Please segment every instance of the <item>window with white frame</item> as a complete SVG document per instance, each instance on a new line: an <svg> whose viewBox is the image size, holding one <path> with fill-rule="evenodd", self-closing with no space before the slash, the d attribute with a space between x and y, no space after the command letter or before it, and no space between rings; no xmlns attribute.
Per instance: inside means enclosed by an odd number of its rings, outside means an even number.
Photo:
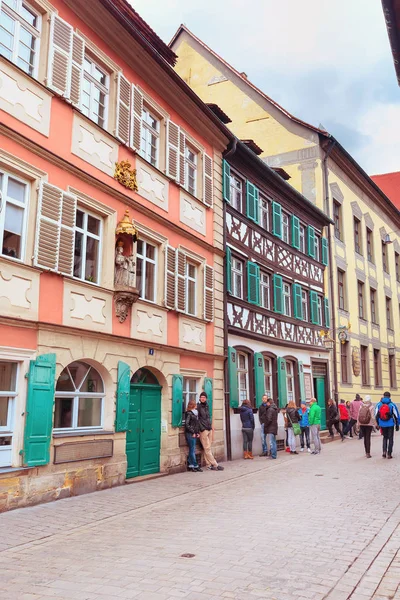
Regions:
<svg viewBox="0 0 400 600"><path fill-rule="evenodd" d="M26 216L28 200L28 184L13 175L0 171L0 254L9 257L17 259L23 259L26 232Z"/></svg>
<svg viewBox="0 0 400 600"><path fill-rule="evenodd" d="M318 324L322 326L323 318L322 298L322 297L318 295L317 298L317 308Z"/></svg>
<svg viewBox="0 0 400 600"><path fill-rule="evenodd" d="M186 144L185 149L185 174L186 188L188 192L195 196L197 191L197 179L198 159L198 155L197 151L192 148L189 144Z"/></svg>
<svg viewBox="0 0 400 600"><path fill-rule="evenodd" d="M242 352L237 352L237 373L238 379L239 401L241 402L246 399L249 399L249 385L248 362L248 355Z"/></svg>
<svg viewBox="0 0 400 600"><path fill-rule="evenodd" d="M194 400L197 404L197 399L199 379L191 377L187 377L183 376L183 415L186 412L189 401Z"/></svg>
<svg viewBox="0 0 400 600"><path fill-rule="evenodd" d="M0 467L10 466L12 458L11 454L12 444L12 438L14 422L14 410L15 400L17 396L17 380L18 364L14 362L4 361L0 361Z"/></svg>
<svg viewBox="0 0 400 600"><path fill-rule="evenodd" d="M32 76L37 76L39 56L40 33L41 27L41 16L29 3L24 0L2 0L0 15L0 54L4 56L17 65L27 73Z"/></svg>
<svg viewBox="0 0 400 600"><path fill-rule="evenodd" d="M105 128L107 124L107 109L109 90L109 76L103 67L99 66L92 57L86 54L84 58L84 71L83 82L82 105L82 112L101 127Z"/></svg>
<svg viewBox="0 0 400 600"><path fill-rule="evenodd" d="M100 266L101 246L102 220L83 209L78 208L76 212L75 240L74 249L74 268L73 273L75 277L85 281L96 283L100 283Z"/></svg>
<svg viewBox="0 0 400 600"><path fill-rule="evenodd" d="M290 221L289 216L287 213L282 212L282 240L287 243L289 244L290 239L289 226Z"/></svg>
<svg viewBox="0 0 400 600"><path fill-rule="evenodd" d="M64 369L57 380L55 398L54 430L81 429L101 429L103 425L104 399L104 385L101 376L93 367L83 362L73 362Z"/></svg>
<svg viewBox="0 0 400 600"><path fill-rule="evenodd" d="M315 236L314 240L315 246L315 253L314 257L316 261L319 261L320 259L320 237L316 235Z"/></svg>
<svg viewBox="0 0 400 600"><path fill-rule="evenodd" d="M185 312L190 315L196 315L197 307L196 295L197 281L197 265L196 265L188 261L186 263L186 275L185 279L186 289L186 308Z"/></svg>
<svg viewBox="0 0 400 600"><path fill-rule="evenodd" d="M272 382L273 380L272 359L264 356L264 392L269 398L273 398L273 384Z"/></svg>
<svg viewBox="0 0 400 600"><path fill-rule="evenodd" d="M152 302L156 302L157 276L157 248L153 243L140 239L137 242L136 269L136 286L139 292L139 297Z"/></svg>
<svg viewBox="0 0 400 600"><path fill-rule="evenodd" d="M308 293L306 290L302 290L301 295L302 320L304 321L308 321L309 317L308 300Z"/></svg>
<svg viewBox="0 0 400 600"><path fill-rule="evenodd" d="M269 201L261 196L260 201L260 224L267 232L269 229Z"/></svg>
<svg viewBox="0 0 400 600"><path fill-rule="evenodd" d="M287 399L288 403L292 401L295 401L295 388L294 367L294 363L291 361L286 361L286 371L287 393Z"/></svg>
<svg viewBox="0 0 400 600"><path fill-rule="evenodd" d="M261 306L267 309L270 309L270 275L264 272L260 272L260 300Z"/></svg>
<svg viewBox="0 0 400 600"><path fill-rule="evenodd" d="M142 137L141 142L141 148L140 153L142 157L155 167L158 167L159 153L160 122L145 105L142 111L142 124L141 133Z"/></svg>
<svg viewBox="0 0 400 600"><path fill-rule="evenodd" d="M283 297L283 314L287 316L291 316L291 288L290 284L286 283L283 283L282 289Z"/></svg>
<svg viewBox="0 0 400 600"><path fill-rule="evenodd" d="M302 253L306 253L306 230L304 226L300 224L299 229L299 248Z"/></svg>
<svg viewBox="0 0 400 600"><path fill-rule="evenodd" d="M230 175L230 200L231 206L240 212L242 211L242 203L243 185L241 180L234 175Z"/></svg>
<svg viewBox="0 0 400 600"><path fill-rule="evenodd" d="M233 257L232 260L232 295L233 295L239 298L243 298L243 261L237 259Z"/></svg>

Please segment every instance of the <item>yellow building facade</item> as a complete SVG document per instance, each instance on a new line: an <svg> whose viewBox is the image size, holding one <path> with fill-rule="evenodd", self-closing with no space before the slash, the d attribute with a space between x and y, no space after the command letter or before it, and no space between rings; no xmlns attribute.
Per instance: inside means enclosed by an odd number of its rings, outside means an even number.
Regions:
<svg viewBox="0 0 400 600"><path fill-rule="evenodd" d="M172 40L171 46L178 56L176 69L181 76L206 103L218 105L231 119L229 126L240 140L253 140L262 149L261 158L271 167L284 169L290 176L289 183L328 214L335 222L328 234L330 241L330 269L325 283L332 312L330 336L333 340L331 392L336 398L353 399L356 393L371 395L373 403L377 403L385 390L390 390L393 399L400 403L399 378L396 373L400 368L400 213L341 145L325 131L311 126L292 116L249 81L245 73L239 73L182 25Z"/></svg>

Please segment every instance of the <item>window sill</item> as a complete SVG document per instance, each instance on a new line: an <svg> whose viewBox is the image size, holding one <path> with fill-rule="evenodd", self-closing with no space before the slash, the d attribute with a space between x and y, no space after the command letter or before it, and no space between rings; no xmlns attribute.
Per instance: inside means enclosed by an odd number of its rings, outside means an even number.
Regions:
<svg viewBox="0 0 400 600"><path fill-rule="evenodd" d="M378 328L379 330L380 326L378 323L372 322L371 322L372 327Z"/></svg>
<svg viewBox="0 0 400 600"><path fill-rule="evenodd" d="M347 316L348 317L350 313L349 312L348 310L342 308L338 308L339 315L340 314L344 316Z"/></svg>
<svg viewBox="0 0 400 600"><path fill-rule="evenodd" d="M356 258L360 258L360 259L364 260L364 255L359 252L360 251L355 250L355 252Z"/></svg>
<svg viewBox="0 0 400 600"><path fill-rule="evenodd" d="M1 467L0 470L0 476L3 474L13 473L14 474L24 471L28 471L37 467L15 467L9 466L11 467Z"/></svg>
<svg viewBox="0 0 400 600"><path fill-rule="evenodd" d="M342 387L353 388L353 384L351 383L345 382L341 382L340 384Z"/></svg>
<svg viewBox="0 0 400 600"><path fill-rule="evenodd" d="M374 268L375 270L376 268L376 264L370 259L368 259L368 265Z"/></svg>
<svg viewBox="0 0 400 600"><path fill-rule="evenodd" d="M360 321L364 324L368 324L368 320L366 318L362 317L359 316L359 321Z"/></svg>
<svg viewBox="0 0 400 600"><path fill-rule="evenodd" d="M94 436L103 435L113 435L115 432L111 430L91 430L93 431L86 430L82 431L77 430L73 431L63 432L56 431L58 432L53 432L53 438L74 437Z"/></svg>
<svg viewBox="0 0 400 600"><path fill-rule="evenodd" d="M197 316L191 315L185 312L177 311L175 310L175 312L177 312L179 316L182 316L183 318L187 318L192 320L206 324L213 322L214 321L209 321ZM174 310L174 309L170 309L170 310Z"/></svg>

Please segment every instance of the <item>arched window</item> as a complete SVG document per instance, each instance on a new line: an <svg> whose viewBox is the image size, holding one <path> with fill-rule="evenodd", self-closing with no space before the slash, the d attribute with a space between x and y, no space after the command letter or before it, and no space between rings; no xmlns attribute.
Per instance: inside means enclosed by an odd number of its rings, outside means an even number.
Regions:
<svg viewBox="0 0 400 600"><path fill-rule="evenodd" d="M58 378L55 395L55 405L54 430L96 429L101 429L103 425L104 399L104 384L98 372L91 366L83 362L73 362L64 369Z"/></svg>
<svg viewBox="0 0 400 600"><path fill-rule="evenodd" d="M238 380L239 400L240 404L244 399L249 399L249 370L248 355L243 352L237 352L237 372Z"/></svg>
<svg viewBox="0 0 400 600"><path fill-rule="evenodd" d="M287 360L286 363L286 367L287 389L287 402L296 401L295 394L295 375L294 377L295 370L293 361Z"/></svg>

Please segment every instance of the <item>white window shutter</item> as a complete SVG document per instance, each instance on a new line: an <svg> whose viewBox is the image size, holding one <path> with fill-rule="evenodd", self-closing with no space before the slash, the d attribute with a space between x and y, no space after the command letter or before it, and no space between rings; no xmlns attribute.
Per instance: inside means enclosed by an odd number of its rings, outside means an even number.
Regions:
<svg viewBox="0 0 400 600"><path fill-rule="evenodd" d="M214 315L214 268L206 264L204 267L204 292L203 313L204 319L208 321L213 321Z"/></svg>
<svg viewBox="0 0 400 600"><path fill-rule="evenodd" d="M61 222L62 202L63 190L42 181L39 188L38 207L36 230L34 264L39 267L52 270L57 272Z"/></svg>
<svg viewBox="0 0 400 600"><path fill-rule="evenodd" d="M180 174L179 181L182 186L185 187L186 181L185 157L186 149L186 138L184 132L180 129L179 142L179 172Z"/></svg>
<svg viewBox="0 0 400 600"><path fill-rule="evenodd" d="M176 269L175 265L176 261L176 249L168 245L167 245L165 249L165 290L164 301L166 308L174 310L175 308L175 291Z"/></svg>
<svg viewBox="0 0 400 600"><path fill-rule="evenodd" d="M213 162L211 157L207 154L203 154L203 200L205 205L209 207L213 207Z"/></svg>
<svg viewBox="0 0 400 600"><path fill-rule="evenodd" d="M184 252L178 249L176 251L176 310L179 312L186 312L186 256Z"/></svg>
<svg viewBox="0 0 400 600"><path fill-rule="evenodd" d="M83 72L85 45L84 39L73 31L72 46L72 58L71 69L70 92L70 98L72 103L80 109L82 106Z"/></svg>
<svg viewBox="0 0 400 600"><path fill-rule="evenodd" d="M166 162L167 166L166 171L168 176L178 181L179 183L179 161L179 146L180 130L179 126L172 122L173 121L168 120L167 125L167 160Z"/></svg>
<svg viewBox="0 0 400 600"><path fill-rule="evenodd" d="M130 145L136 152L140 153L141 143L141 136L143 104L143 96L139 90L136 86L132 84L132 106L131 129L131 140Z"/></svg>
<svg viewBox="0 0 400 600"><path fill-rule="evenodd" d="M130 141L131 102L131 83L123 76L122 72L119 72L117 82L117 96L116 119L116 136L119 140L128 145Z"/></svg>
<svg viewBox="0 0 400 600"><path fill-rule="evenodd" d="M59 246L58 269L61 274L72 276L73 274L74 253L75 231L76 218L77 198L73 195L63 191L61 218L60 239Z"/></svg>
<svg viewBox="0 0 400 600"><path fill-rule="evenodd" d="M69 99L71 82L72 47L73 32L72 26L53 13L51 17L48 68L47 86Z"/></svg>

